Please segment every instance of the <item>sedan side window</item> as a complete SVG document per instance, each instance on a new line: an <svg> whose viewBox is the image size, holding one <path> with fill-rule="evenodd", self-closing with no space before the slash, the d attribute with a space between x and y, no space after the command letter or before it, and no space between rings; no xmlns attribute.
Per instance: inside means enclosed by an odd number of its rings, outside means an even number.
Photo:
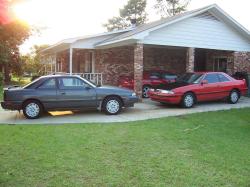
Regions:
<svg viewBox="0 0 250 187"><path fill-rule="evenodd" d="M221 82L226 82L230 81L227 77L222 74L218 74L220 81Z"/></svg>
<svg viewBox="0 0 250 187"><path fill-rule="evenodd" d="M59 78L59 88L62 89L82 89L86 87L88 85L85 82L77 78L68 77L66 78Z"/></svg>
<svg viewBox="0 0 250 187"><path fill-rule="evenodd" d="M209 84L210 83L215 83L220 82L217 74L209 74L205 76L204 80L207 80Z"/></svg>
<svg viewBox="0 0 250 187"><path fill-rule="evenodd" d="M45 83L41 83L43 84L39 86L38 89L56 89L56 80L53 78L50 79L43 82Z"/></svg>

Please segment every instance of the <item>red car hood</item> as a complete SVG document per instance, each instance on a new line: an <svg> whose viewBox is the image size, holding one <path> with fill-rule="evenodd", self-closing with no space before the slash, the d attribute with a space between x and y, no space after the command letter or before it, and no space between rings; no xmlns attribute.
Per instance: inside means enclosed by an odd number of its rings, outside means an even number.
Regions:
<svg viewBox="0 0 250 187"><path fill-rule="evenodd" d="M171 83L162 85L158 88L160 89L167 90L172 90L176 88L183 87L189 85L190 85L190 83L182 82L174 82L176 83Z"/></svg>

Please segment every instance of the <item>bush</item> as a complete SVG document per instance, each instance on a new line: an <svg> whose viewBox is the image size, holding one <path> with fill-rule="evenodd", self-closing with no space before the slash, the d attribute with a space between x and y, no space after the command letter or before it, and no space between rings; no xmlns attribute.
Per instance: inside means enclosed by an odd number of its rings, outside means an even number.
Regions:
<svg viewBox="0 0 250 187"><path fill-rule="evenodd" d="M3 81L4 77L3 78L3 73L0 72L0 86L3 85Z"/></svg>

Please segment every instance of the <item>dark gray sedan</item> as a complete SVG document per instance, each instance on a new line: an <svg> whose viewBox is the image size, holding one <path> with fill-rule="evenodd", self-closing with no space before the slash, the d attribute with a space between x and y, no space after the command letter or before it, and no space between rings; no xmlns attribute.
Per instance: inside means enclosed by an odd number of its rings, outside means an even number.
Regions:
<svg viewBox="0 0 250 187"><path fill-rule="evenodd" d="M138 102L138 98L134 92L130 90L117 87L104 86L100 87L95 85L89 81L78 76L60 75L51 75L49 76L43 76L22 88L9 88L4 90L4 100L1 104L2 108L12 110L22 110L26 118L31 119L35 119L41 116L42 113L46 111L65 110L79 110L87 108L96 108L101 110L108 114L113 115L117 114L121 111L122 107L133 107L134 103Z"/></svg>

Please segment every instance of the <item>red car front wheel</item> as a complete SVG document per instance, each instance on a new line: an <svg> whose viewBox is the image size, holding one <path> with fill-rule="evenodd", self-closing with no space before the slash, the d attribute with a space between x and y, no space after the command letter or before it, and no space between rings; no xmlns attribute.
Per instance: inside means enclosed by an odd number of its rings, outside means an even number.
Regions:
<svg viewBox="0 0 250 187"><path fill-rule="evenodd" d="M184 94L184 95L182 99L182 102L181 103L184 108L189 108L193 107L193 106L195 103L195 97L193 93L188 93Z"/></svg>

